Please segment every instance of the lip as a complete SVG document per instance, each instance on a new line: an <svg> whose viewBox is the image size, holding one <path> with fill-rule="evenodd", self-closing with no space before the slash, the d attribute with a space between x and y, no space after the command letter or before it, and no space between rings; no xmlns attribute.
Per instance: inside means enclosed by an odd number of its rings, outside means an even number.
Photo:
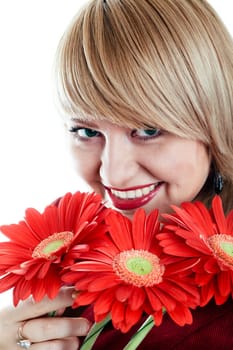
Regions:
<svg viewBox="0 0 233 350"><path fill-rule="evenodd" d="M116 188L112 188L105 186L104 187L107 191L110 198L115 208L119 209L120 210L131 210L136 209L145 205L154 197L159 190L160 188L163 184L163 182L159 182L157 183L144 185L142 186L138 186L132 187L122 190ZM115 195L110 191L112 190L116 190L122 192L133 190L142 189L150 186L155 184L155 188L147 194L140 196L142 197L126 199L124 198L120 198Z"/></svg>

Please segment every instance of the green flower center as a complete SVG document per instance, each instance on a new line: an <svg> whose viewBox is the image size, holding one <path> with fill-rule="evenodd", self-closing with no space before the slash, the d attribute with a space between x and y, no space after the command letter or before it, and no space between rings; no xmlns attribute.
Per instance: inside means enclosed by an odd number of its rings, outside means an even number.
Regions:
<svg viewBox="0 0 233 350"><path fill-rule="evenodd" d="M64 231L66 232L55 233L51 235L39 243L35 248L32 254L33 259L34 258L41 258L54 259L57 257L56 254L61 248L68 248L73 239L73 233L68 231Z"/></svg>
<svg viewBox="0 0 233 350"><path fill-rule="evenodd" d="M165 269L164 265L160 263L160 259L156 255L144 250L133 250L124 251L115 256L113 263L113 269L117 276L127 283L139 287L146 287L161 283L162 279Z"/></svg>
<svg viewBox="0 0 233 350"><path fill-rule="evenodd" d="M153 267L150 261L142 257L131 257L133 258L129 258L126 262L126 265L129 271L130 271L138 275L145 275L151 272L153 268Z"/></svg>
<svg viewBox="0 0 233 350"><path fill-rule="evenodd" d="M221 241L220 246L225 253L232 257L233 257L233 242L222 242Z"/></svg>
<svg viewBox="0 0 233 350"><path fill-rule="evenodd" d="M233 236L224 234L218 234L216 235L210 236L208 239L208 243L211 250L212 250L213 254L217 260L218 260L226 266L230 267L232 270L233 266Z"/></svg>

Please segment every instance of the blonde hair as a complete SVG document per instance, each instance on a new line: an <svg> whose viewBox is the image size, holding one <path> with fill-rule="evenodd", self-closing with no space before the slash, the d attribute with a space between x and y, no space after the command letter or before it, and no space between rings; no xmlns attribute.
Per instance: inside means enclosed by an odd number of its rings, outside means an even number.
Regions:
<svg viewBox="0 0 233 350"><path fill-rule="evenodd" d="M135 128L144 126L158 127L180 136L202 141L209 149L213 160L213 164L224 177L225 183L222 195L227 211L232 208L233 198L233 45L232 38L215 12L205 0L91 0L76 16L64 34L58 47L56 76L57 80L57 96L65 114L86 119L103 119L117 124ZM208 203L213 193L205 185L204 198Z"/></svg>

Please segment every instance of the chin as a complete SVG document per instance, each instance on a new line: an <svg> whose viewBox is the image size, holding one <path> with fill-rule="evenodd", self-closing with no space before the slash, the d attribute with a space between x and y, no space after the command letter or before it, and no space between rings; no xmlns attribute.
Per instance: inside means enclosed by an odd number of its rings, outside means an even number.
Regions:
<svg viewBox="0 0 233 350"><path fill-rule="evenodd" d="M137 209L133 210L122 210L112 207L112 208L128 218L131 219L133 218L134 214Z"/></svg>

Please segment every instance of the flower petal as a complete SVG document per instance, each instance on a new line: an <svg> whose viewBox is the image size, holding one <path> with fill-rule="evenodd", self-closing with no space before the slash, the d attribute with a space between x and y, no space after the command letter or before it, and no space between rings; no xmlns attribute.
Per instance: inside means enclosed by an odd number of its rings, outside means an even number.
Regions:
<svg viewBox="0 0 233 350"><path fill-rule="evenodd" d="M109 231L115 245L118 249L120 251L130 249L133 247L132 232L132 225L130 220L126 217L117 212L112 211L107 215L106 220L106 222L109 226ZM122 232L124 232L123 236Z"/></svg>

